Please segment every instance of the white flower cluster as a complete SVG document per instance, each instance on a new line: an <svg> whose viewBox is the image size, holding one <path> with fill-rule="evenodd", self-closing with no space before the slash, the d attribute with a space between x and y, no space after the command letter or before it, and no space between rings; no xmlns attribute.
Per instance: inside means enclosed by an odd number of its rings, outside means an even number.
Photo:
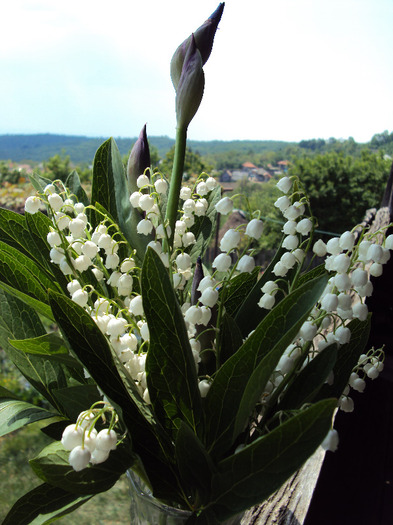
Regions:
<svg viewBox="0 0 393 525"><path fill-rule="evenodd" d="M383 265L390 259L390 252L393 248L393 234L383 239L383 232L363 232L357 242L353 232L346 231L340 237L332 238L326 243L319 239L313 246L313 253L320 257L325 257L325 267L332 275L320 299L303 325L293 343L286 349L268 383L261 400L263 404L267 403L276 389L293 369L299 357L302 361L304 366L320 352L333 343L339 346L349 343L351 334L348 324L352 319L367 320L368 309L364 299L371 295L373 287L369 276L381 276ZM304 205L300 202L291 203L292 196L288 195L292 187L291 178L283 177L277 185L286 195L278 199L275 205L281 209L288 220L284 225L283 231L286 236L283 245L287 250L273 269L273 273L280 278L286 274L297 262L301 263L305 253L298 247L303 237L308 235L312 230L313 226L312 220L301 216L304 212ZM383 367L383 352L371 350L368 354L361 356L358 364L353 371L349 383L339 401L339 408L348 412L353 410L353 401L348 395L351 388L361 392L365 389L365 377L376 378ZM280 289L279 284L280 279L267 281L261 289L262 295L258 305L262 308L272 309L276 301L275 296ZM332 374L326 381L333 381ZM377 240L382 238L382 244L378 244Z"/></svg>
<svg viewBox="0 0 393 525"><path fill-rule="evenodd" d="M118 254L120 245L123 241L117 229L106 217L94 230L89 224L84 205L73 200L72 196L68 196L64 188L50 184L44 190L43 194L39 199L47 203L53 225L47 236L48 243L51 247L50 254L51 262L58 264L62 272L70 278L67 288L72 300L87 311L100 329L106 336L115 354L130 374L145 401L149 404L150 400L146 384L145 361L146 355L141 348L144 342L149 340L148 326L144 316L141 296L133 291L133 283L135 276L139 277L139 271L132 256L128 256L121 260ZM94 289L90 277L83 273L89 270L92 272L99 285ZM99 289L108 290L107 296L101 296Z"/></svg>
<svg viewBox="0 0 393 525"><path fill-rule="evenodd" d="M307 237L313 229L313 222L311 218L303 216L309 203L305 195L301 194L299 190L294 194L301 200L295 200L290 193L293 187L291 179L285 176L280 179L276 187L286 194L278 198L274 204L283 214L286 221L283 227L283 232L285 236L282 243L282 247L286 250L273 268L273 272L278 278L283 277L293 268L298 264L302 263L305 257L304 244L308 241ZM258 305L262 308L272 309L275 303L275 296L280 287L273 281L268 281L262 288L262 295Z"/></svg>
<svg viewBox="0 0 393 525"><path fill-rule="evenodd" d="M107 338L114 353L133 379L144 401L149 404L150 400L146 379L145 364L149 330L144 314L141 295L133 291L134 279L139 277L140 268L136 267L132 253L120 261L119 248L123 240L116 226L105 216L95 229L89 224L84 205L75 201L74 196L69 196L61 183L47 185L42 195L30 198L26 201L25 212L36 213L44 201L54 224L46 239L51 248L50 253L51 262L58 264L62 272L70 279L67 288L72 300L87 311ZM160 196L164 195L168 188L167 182L158 174L153 184L145 173L136 179L139 190L130 196L131 205L145 213L145 218L139 222L137 229L141 235L155 232L155 240L148 244L160 257L166 267L171 266L175 289L182 290L193 274L191 256L185 251L196 242L194 234L189 230L195 222L195 216L203 216L208 208L208 203L204 196L210 193L218 184L213 177L199 178L194 191L187 187L182 187L180 197L184 201L182 218L176 222L174 236L174 251L170 260L168 253L163 252L161 241L171 233L167 227L165 232L162 220ZM190 329L189 333L196 364L200 361L199 353L200 345L194 338L196 324L208 325L211 315L211 310L219 297L212 279L208 287L206 279L200 286L202 296L198 306L190 308L187 302L182 308ZM86 271L93 273L99 285L94 287ZM99 289L109 291L104 295L100 294Z"/></svg>
<svg viewBox="0 0 393 525"><path fill-rule="evenodd" d="M94 426L99 418L100 419L105 411L114 411L106 405L103 409L93 409L83 412L79 415L76 423L67 426L63 432L61 442L64 448L70 452L69 457L69 462L75 471L79 471L84 469L90 464L98 464L107 460L111 450L115 450L117 445L118 439L117 433L111 427L102 429L98 433Z"/></svg>
<svg viewBox="0 0 393 525"><path fill-rule="evenodd" d="M349 380L349 382L339 400L339 408L345 412L352 412L354 409L354 404L353 399L349 396L351 389L361 393L365 391L366 383L365 379L367 377L373 380L377 378L384 368L384 354L382 349L375 350L373 347L365 354L363 354L359 357L357 366L353 370Z"/></svg>

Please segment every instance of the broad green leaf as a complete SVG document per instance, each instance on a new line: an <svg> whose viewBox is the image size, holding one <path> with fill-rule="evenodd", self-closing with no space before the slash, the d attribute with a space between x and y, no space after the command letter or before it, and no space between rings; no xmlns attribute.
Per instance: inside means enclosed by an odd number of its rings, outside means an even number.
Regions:
<svg viewBox="0 0 393 525"><path fill-rule="evenodd" d="M64 354L69 354L63 340L57 332L51 332L35 338L29 338L18 340L10 340L11 345L26 353L43 355Z"/></svg>
<svg viewBox="0 0 393 525"><path fill-rule="evenodd" d="M147 381L150 398L156 414L164 427L171 431L176 431L184 420L195 432L200 422L201 400L198 387L195 363L190 346L184 319L167 271L157 253L153 249L148 248L142 269L141 279L143 306L149 327L150 341L146 362Z"/></svg>
<svg viewBox="0 0 393 525"><path fill-rule="evenodd" d="M53 267L49 261L49 249L46 240L42 239L41 235L30 230L27 223L27 215L21 215L13 211L0 208L0 240L16 248L26 255L37 261L40 265L51 273Z"/></svg>
<svg viewBox="0 0 393 525"><path fill-rule="evenodd" d="M42 450L37 457L29 461L30 465L37 476L45 482L79 496L96 494L107 490L114 485L122 473L132 466L134 461L134 457L128 453L126 444L121 444L113 451L111 451L109 458L103 463L96 465L91 465L90 467L78 472L74 471L68 462L69 452L63 448L60 442L53 442Z"/></svg>
<svg viewBox="0 0 393 525"><path fill-rule="evenodd" d="M222 319L220 330L221 335L220 342L219 355L220 363L223 364L228 359L242 346L243 342L243 338L240 329L237 325L233 318L231 317L225 312Z"/></svg>
<svg viewBox="0 0 393 525"><path fill-rule="evenodd" d="M0 289L0 346L4 349L11 360L33 387L34 387L45 397L51 402L53 406L58 408L56 402L51 393L51 387L59 388L61 386L66 386L64 372L60 365L49 361L47 358L40 356L28 355L12 346L9 342L9 340L38 337L46 333L38 315L34 310L16 298Z"/></svg>
<svg viewBox="0 0 393 525"><path fill-rule="evenodd" d="M177 483L163 458L163 450L171 449L171 445L162 428L154 421L149 407L135 396L131 395L129 390L125 386L113 360L112 354L107 340L88 313L65 295L50 291L50 300L52 309L57 322L69 347L89 372L94 380L112 402L129 430L132 441L133 449L142 459L148 476L157 497L166 497L173 492L173 486ZM160 442L156 436L160 435Z"/></svg>
<svg viewBox="0 0 393 525"><path fill-rule="evenodd" d="M262 393L266 382L270 374L274 369L286 347L290 344L317 301L326 285L328 278L327 274L306 283L303 287L297 289L281 301L261 322L236 353L221 366L216 375L206 398L205 410L206 416L206 429L208 450L221 457L235 440L239 431L243 429L257 400ZM265 357L265 367L257 367Z"/></svg>
<svg viewBox="0 0 393 525"><path fill-rule="evenodd" d="M19 400L18 396L4 387L0 385L0 398L13 399Z"/></svg>
<svg viewBox="0 0 393 525"><path fill-rule="evenodd" d="M13 296L17 299L26 304L26 306L50 320L54 320L51 309L48 305L41 301L5 283L0 281L0 288L6 293Z"/></svg>
<svg viewBox="0 0 393 525"><path fill-rule="evenodd" d="M129 194L125 171L119 151L113 137L104 142L97 151L94 161L93 171L92 195L91 200L92 204L98 203L108 211L120 228L128 242L137 252L137 258L140 263L143 259L147 244L153 239L149 236L141 235L137 233L136 226L142 217L138 211L131 207L129 200ZM93 228L101 221L101 217L93 212L90 217Z"/></svg>
<svg viewBox="0 0 393 525"><path fill-rule="evenodd" d="M79 176L77 171L73 170L67 178L65 185L69 190L71 194L75 196L78 202L82 202L87 207L90 203L85 191L84 190L81 185Z"/></svg>
<svg viewBox="0 0 393 525"><path fill-rule="evenodd" d="M57 415L44 409L27 402L16 399L4 399L0 390L0 436L3 436L31 423L44 419L51 418Z"/></svg>
<svg viewBox="0 0 393 525"><path fill-rule="evenodd" d="M334 343L327 347L321 352L316 355L300 372L289 386L282 396L277 410L301 409L302 405L313 401L317 393L322 387L335 364L337 359L337 345Z"/></svg>
<svg viewBox="0 0 393 525"><path fill-rule="evenodd" d="M206 512L214 513L217 518L222 521L263 501L279 488L313 453L325 437L331 426L332 417L337 403L336 399L328 399L315 404L292 417L267 435L259 438L237 453L222 461L218 465L218 474L213 479L211 502L207 507Z"/></svg>
<svg viewBox="0 0 393 525"><path fill-rule="evenodd" d="M356 365L360 356L363 352L367 343L369 337L371 320L371 314L369 314L367 321L360 321L354 318L347 326L351 332L351 337L350 342L339 347L336 364L333 369L333 375L334 379L332 385L324 384L317 397L320 399L328 397L340 397L348 382L353 369Z"/></svg>
<svg viewBox="0 0 393 525"><path fill-rule="evenodd" d="M33 186L36 190L39 193L43 193L46 186L53 183L53 181L40 175L36 173L34 173L29 175L29 178Z"/></svg>
<svg viewBox="0 0 393 525"><path fill-rule="evenodd" d="M76 420L80 413L90 407L95 403L102 400L102 397L97 388L96 385L84 384L85 385L69 386L65 388L54 390L53 394L59 402L65 409L70 420Z"/></svg>
<svg viewBox="0 0 393 525"><path fill-rule="evenodd" d="M33 279L39 282L41 286L44 291L50 288L58 288L57 283L52 280L48 275L34 260L20 252L19 250L0 241L0 254L4 253L4 254L8 255L10 259L18 262L17 268L21 269L33 277ZM21 291L25 291L22 285L20 287ZM14 287L19 288L19 285ZM4 262L1 263L4 265ZM16 284L18 285L18 281Z"/></svg>
<svg viewBox="0 0 393 525"><path fill-rule="evenodd" d="M76 509L93 497L90 495L79 496L68 492L61 488L52 486L46 483L44 483L29 492L17 500L3 521L3 525L48 525Z"/></svg>
<svg viewBox="0 0 393 525"><path fill-rule="evenodd" d="M193 497L198 501L205 503L209 500L211 492L211 483L212 477L216 470L215 466L203 445L195 434L186 423L182 422L176 437L175 448L175 455L184 488L188 488L193 493Z"/></svg>
<svg viewBox="0 0 393 525"><path fill-rule="evenodd" d="M197 260L198 256L204 257L203 256L210 244L212 237L216 230L217 214L215 207L216 203L221 199L221 189L218 185L209 195L207 199L209 204L205 215L199 217L195 216L195 223L190 230L195 235L196 243L191 247L190 256L193 263Z"/></svg>
<svg viewBox="0 0 393 525"><path fill-rule="evenodd" d="M57 389L66 387L72 381L85 382L83 371L78 363L67 354L40 355L28 354L12 345L9 341L28 339L34 339L46 336L46 332L37 313L28 306L20 301L15 297L0 290L0 345L14 364L20 371L31 385L47 399L60 413L65 413L52 392Z"/></svg>
<svg viewBox="0 0 393 525"><path fill-rule="evenodd" d="M258 279L258 275L260 268L256 267L251 273L242 273L233 278L228 284L225 290L225 308L226 312L229 316L234 317L244 300L248 295L255 285Z"/></svg>
<svg viewBox="0 0 393 525"><path fill-rule="evenodd" d="M317 266L309 271L300 275L298 280L295 287L299 287L304 284L308 281L326 273L326 269L324 264L322 264Z"/></svg>

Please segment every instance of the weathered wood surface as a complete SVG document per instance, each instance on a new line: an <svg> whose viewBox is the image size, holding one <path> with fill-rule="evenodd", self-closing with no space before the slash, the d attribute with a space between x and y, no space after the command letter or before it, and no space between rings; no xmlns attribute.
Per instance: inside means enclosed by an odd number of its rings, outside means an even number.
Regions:
<svg viewBox="0 0 393 525"><path fill-rule="evenodd" d="M262 504L253 508L246 513L241 522L242 525L303 525L304 521L306 517L313 493L325 455L325 452L320 446L315 453L305 464L300 470L291 477L285 485Z"/></svg>

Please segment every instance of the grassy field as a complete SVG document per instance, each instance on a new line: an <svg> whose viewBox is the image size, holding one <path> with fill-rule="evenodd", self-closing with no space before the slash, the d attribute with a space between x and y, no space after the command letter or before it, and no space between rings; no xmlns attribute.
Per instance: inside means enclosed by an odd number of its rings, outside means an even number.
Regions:
<svg viewBox="0 0 393 525"><path fill-rule="evenodd" d="M13 503L26 492L40 484L40 480L35 476L28 463L28 459L34 457L50 440L39 429L38 425L34 424L22 430L0 438L0 523L2 522ZM74 512L55 522L61 525L123 525L129 522L129 508L128 483L124 475L110 491L96 496Z"/></svg>

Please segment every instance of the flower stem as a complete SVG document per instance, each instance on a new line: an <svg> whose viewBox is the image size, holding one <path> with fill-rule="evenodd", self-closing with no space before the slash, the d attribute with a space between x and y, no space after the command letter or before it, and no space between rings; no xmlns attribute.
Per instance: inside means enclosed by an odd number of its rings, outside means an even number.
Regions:
<svg viewBox="0 0 393 525"><path fill-rule="evenodd" d="M172 245L177 214L179 198L184 166L186 148L187 128L185 127L178 127L176 133L176 138L174 160L170 185L165 218L170 227L171 234L170 235L170 245ZM163 243L165 252L168 248L166 241Z"/></svg>

